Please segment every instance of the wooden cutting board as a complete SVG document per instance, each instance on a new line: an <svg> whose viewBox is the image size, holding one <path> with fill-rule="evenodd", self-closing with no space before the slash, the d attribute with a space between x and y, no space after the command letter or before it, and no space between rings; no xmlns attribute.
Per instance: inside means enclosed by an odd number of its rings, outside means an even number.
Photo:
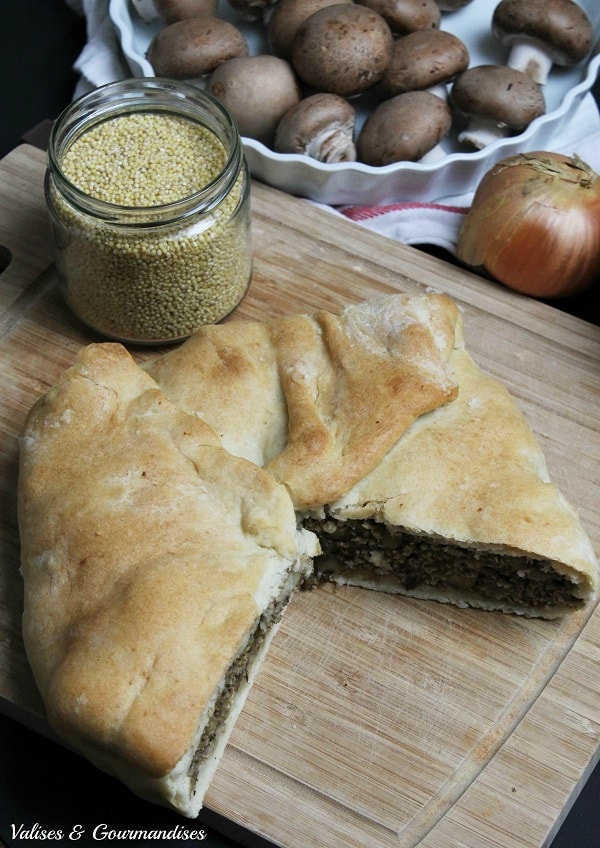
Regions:
<svg viewBox="0 0 600 848"><path fill-rule="evenodd" d="M591 608L557 622L532 621L358 590L321 588L294 598L239 720L205 803L208 808L285 848L393 846L397 848L530 848L547 845L598 757L600 732L600 613ZM478 364L507 382L543 444L552 478L579 510L584 526L600 549L600 446L598 404L600 397L600 329L504 289L263 185L253 184L253 222L256 260L252 288L235 316L256 318L319 307L332 308L380 293L431 288L451 294L463 308L467 343ZM22 597L16 515L17 437L28 409L90 338L70 317L57 293L43 194L44 154L24 145L0 162L0 242L13 257L0 279L1 532L0 543L0 704L7 713L41 732L48 733L43 710L24 655L20 629ZM0 247L0 262L7 263L7 251Z"/></svg>

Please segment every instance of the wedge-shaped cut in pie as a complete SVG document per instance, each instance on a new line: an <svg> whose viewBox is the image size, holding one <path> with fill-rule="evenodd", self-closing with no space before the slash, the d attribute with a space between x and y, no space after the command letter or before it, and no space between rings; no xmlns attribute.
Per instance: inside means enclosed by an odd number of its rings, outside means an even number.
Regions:
<svg viewBox="0 0 600 848"><path fill-rule="evenodd" d="M231 451L261 464L287 486L304 525L318 534L324 552L316 561L316 572L325 579L458 604L552 618L584 605L597 592L598 564L589 539L574 510L549 480L542 449L514 399L500 382L481 371L465 349L461 316L455 304L443 295L429 294L421 296L395 295L348 307L336 318L323 313L257 324L240 321L202 331L180 347L146 366L169 397L211 424ZM378 357L389 367L394 357L405 360L407 375L397 396ZM442 390L428 411L432 379Z"/></svg>
<svg viewBox="0 0 600 848"><path fill-rule="evenodd" d="M318 547L314 535L297 527L294 509L285 488L255 464L228 454L208 425L174 406L120 345L90 345L30 412L21 443L19 510L25 599L23 629L27 654L53 728L93 762L121 779L142 797L171 806L188 816L195 816L258 667L292 591L305 576Z"/></svg>

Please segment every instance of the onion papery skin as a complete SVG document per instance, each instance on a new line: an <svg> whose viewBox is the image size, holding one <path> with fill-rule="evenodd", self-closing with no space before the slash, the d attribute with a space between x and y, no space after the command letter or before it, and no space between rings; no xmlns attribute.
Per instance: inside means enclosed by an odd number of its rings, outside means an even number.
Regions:
<svg viewBox="0 0 600 848"><path fill-rule="evenodd" d="M466 265L483 270L494 279L523 294L550 299L581 293L600 278L600 176L578 158L544 151L513 155L497 163L483 177L476 190L471 207L462 224L457 243L457 258Z"/></svg>

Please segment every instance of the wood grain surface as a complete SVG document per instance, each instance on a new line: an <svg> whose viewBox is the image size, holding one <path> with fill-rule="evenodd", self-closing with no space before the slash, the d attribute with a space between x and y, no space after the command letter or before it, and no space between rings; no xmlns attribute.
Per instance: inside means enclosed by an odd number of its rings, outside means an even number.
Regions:
<svg viewBox="0 0 600 848"><path fill-rule="evenodd" d="M399 848L530 848L547 845L598 757L600 733L600 614L593 607L559 621L545 622L394 597L357 589L320 588L294 597L235 729L205 805L284 848L395 846ZM433 289L453 295L463 310L467 343L478 364L508 383L543 445L552 478L575 505L598 551L600 547L599 471L600 329L378 235L303 201L253 183L254 272L251 287L235 318L256 318L323 307L332 309L379 293ZM17 439L29 407L92 338L72 320L57 291L43 192L44 154L22 145L0 163L0 244L10 250L13 260L0 278L0 488L2 503L0 547L0 709L44 734L50 731L23 650L20 623L22 600L16 507ZM133 350L135 357L146 357L149 351Z"/></svg>

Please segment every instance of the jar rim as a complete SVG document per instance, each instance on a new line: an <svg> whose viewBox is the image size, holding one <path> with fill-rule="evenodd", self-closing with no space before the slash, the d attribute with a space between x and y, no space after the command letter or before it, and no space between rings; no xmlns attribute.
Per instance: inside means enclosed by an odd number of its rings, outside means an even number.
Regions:
<svg viewBox="0 0 600 848"><path fill-rule="evenodd" d="M59 114L51 129L47 151L48 169L60 184L60 188L77 207L107 221L118 220L123 224L123 216L131 216L131 223L154 225L180 220L201 210L209 211L218 205L230 190L244 163L244 157L240 135L232 116L223 104L211 93L183 81L157 77L145 77L120 80L103 85L79 96ZM172 114L193 120L215 134L226 150L227 158L219 173L197 191L176 200L149 206L136 206L124 205L101 199L88 194L69 179L61 168L61 155L84 133L104 121L124 115L144 112Z"/></svg>

